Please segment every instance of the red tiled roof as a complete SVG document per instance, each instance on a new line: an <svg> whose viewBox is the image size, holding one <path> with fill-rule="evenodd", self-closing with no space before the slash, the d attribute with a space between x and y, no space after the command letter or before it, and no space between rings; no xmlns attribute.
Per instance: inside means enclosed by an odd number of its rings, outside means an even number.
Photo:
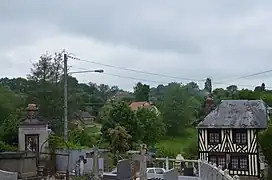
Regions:
<svg viewBox="0 0 272 180"><path fill-rule="evenodd" d="M154 105L148 102L144 101L142 102L132 102L130 105L131 109L133 110L137 110L138 108L142 108L142 107L146 108L150 108L154 106Z"/></svg>

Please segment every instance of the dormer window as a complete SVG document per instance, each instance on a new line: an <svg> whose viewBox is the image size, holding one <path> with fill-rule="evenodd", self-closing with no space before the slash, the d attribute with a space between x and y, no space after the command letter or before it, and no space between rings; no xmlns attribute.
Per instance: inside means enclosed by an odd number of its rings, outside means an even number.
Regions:
<svg viewBox="0 0 272 180"><path fill-rule="evenodd" d="M245 129L234 129L233 132L233 140L235 144L245 144L246 146L247 142L247 130Z"/></svg>
<svg viewBox="0 0 272 180"><path fill-rule="evenodd" d="M220 132L221 133L220 129L208 129L208 144L217 144L221 143L221 136Z"/></svg>

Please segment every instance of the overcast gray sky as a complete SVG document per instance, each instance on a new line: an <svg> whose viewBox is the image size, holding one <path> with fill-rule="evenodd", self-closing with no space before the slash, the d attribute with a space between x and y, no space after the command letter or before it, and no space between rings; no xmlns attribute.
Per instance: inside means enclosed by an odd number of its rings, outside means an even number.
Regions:
<svg viewBox="0 0 272 180"><path fill-rule="evenodd" d="M185 78L201 80L211 76L213 81L229 80L241 76L272 69L272 22L272 1L266 0L262 1L250 0L170 0L139 0L135 1L121 0L110 1L106 0L82 0L78 1L66 0L52 0L42 1L32 0L16 1L0 0L0 58L1 62L0 71L0 76L14 77L21 76L25 77L30 70L31 62L37 61L40 55L47 51L53 52L65 49L83 60L93 61L111 65L168 75L181 78L169 78L131 72L86 62L69 59L69 64L72 70L103 68L106 73L146 80L142 82L153 85L175 81L189 82L180 79ZM121 88L130 89L138 81L105 74L88 73L76 76L82 82L94 82L120 86ZM268 86L272 87L272 72L266 74L245 79L233 80L227 83L254 86L263 82ZM213 84L217 87L223 86L221 84ZM199 83L203 87L203 81Z"/></svg>

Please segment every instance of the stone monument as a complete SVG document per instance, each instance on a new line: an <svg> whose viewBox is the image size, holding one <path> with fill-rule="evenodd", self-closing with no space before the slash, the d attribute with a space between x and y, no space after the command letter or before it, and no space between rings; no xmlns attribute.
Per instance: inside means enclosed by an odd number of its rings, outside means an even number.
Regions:
<svg viewBox="0 0 272 180"><path fill-rule="evenodd" d="M19 127L18 137L19 141L18 146L19 144L19 151L23 151L42 152L47 152L48 147L48 143L47 140L49 136L49 132L48 125L43 118L38 116L38 109L36 104L28 104L27 111L27 115L26 119L23 120Z"/></svg>

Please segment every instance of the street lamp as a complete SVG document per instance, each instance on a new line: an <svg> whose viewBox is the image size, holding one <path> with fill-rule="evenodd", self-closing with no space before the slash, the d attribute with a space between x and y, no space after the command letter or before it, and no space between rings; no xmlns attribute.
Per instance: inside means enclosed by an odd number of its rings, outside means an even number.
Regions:
<svg viewBox="0 0 272 180"><path fill-rule="evenodd" d="M102 69L98 69L94 70L89 70L79 71L69 72L69 74L72 74L85 73L93 72L98 73L102 73L105 71Z"/></svg>
<svg viewBox="0 0 272 180"><path fill-rule="evenodd" d="M103 73L104 71L103 69L91 70L78 71L72 72L67 73L67 56L68 55L64 54L64 82L65 80L64 87L64 139L67 143L68 139L68 95L67 91L68 87L67 80L68 75L74 74L85 73L93 72L96 73Z"/></svg>

